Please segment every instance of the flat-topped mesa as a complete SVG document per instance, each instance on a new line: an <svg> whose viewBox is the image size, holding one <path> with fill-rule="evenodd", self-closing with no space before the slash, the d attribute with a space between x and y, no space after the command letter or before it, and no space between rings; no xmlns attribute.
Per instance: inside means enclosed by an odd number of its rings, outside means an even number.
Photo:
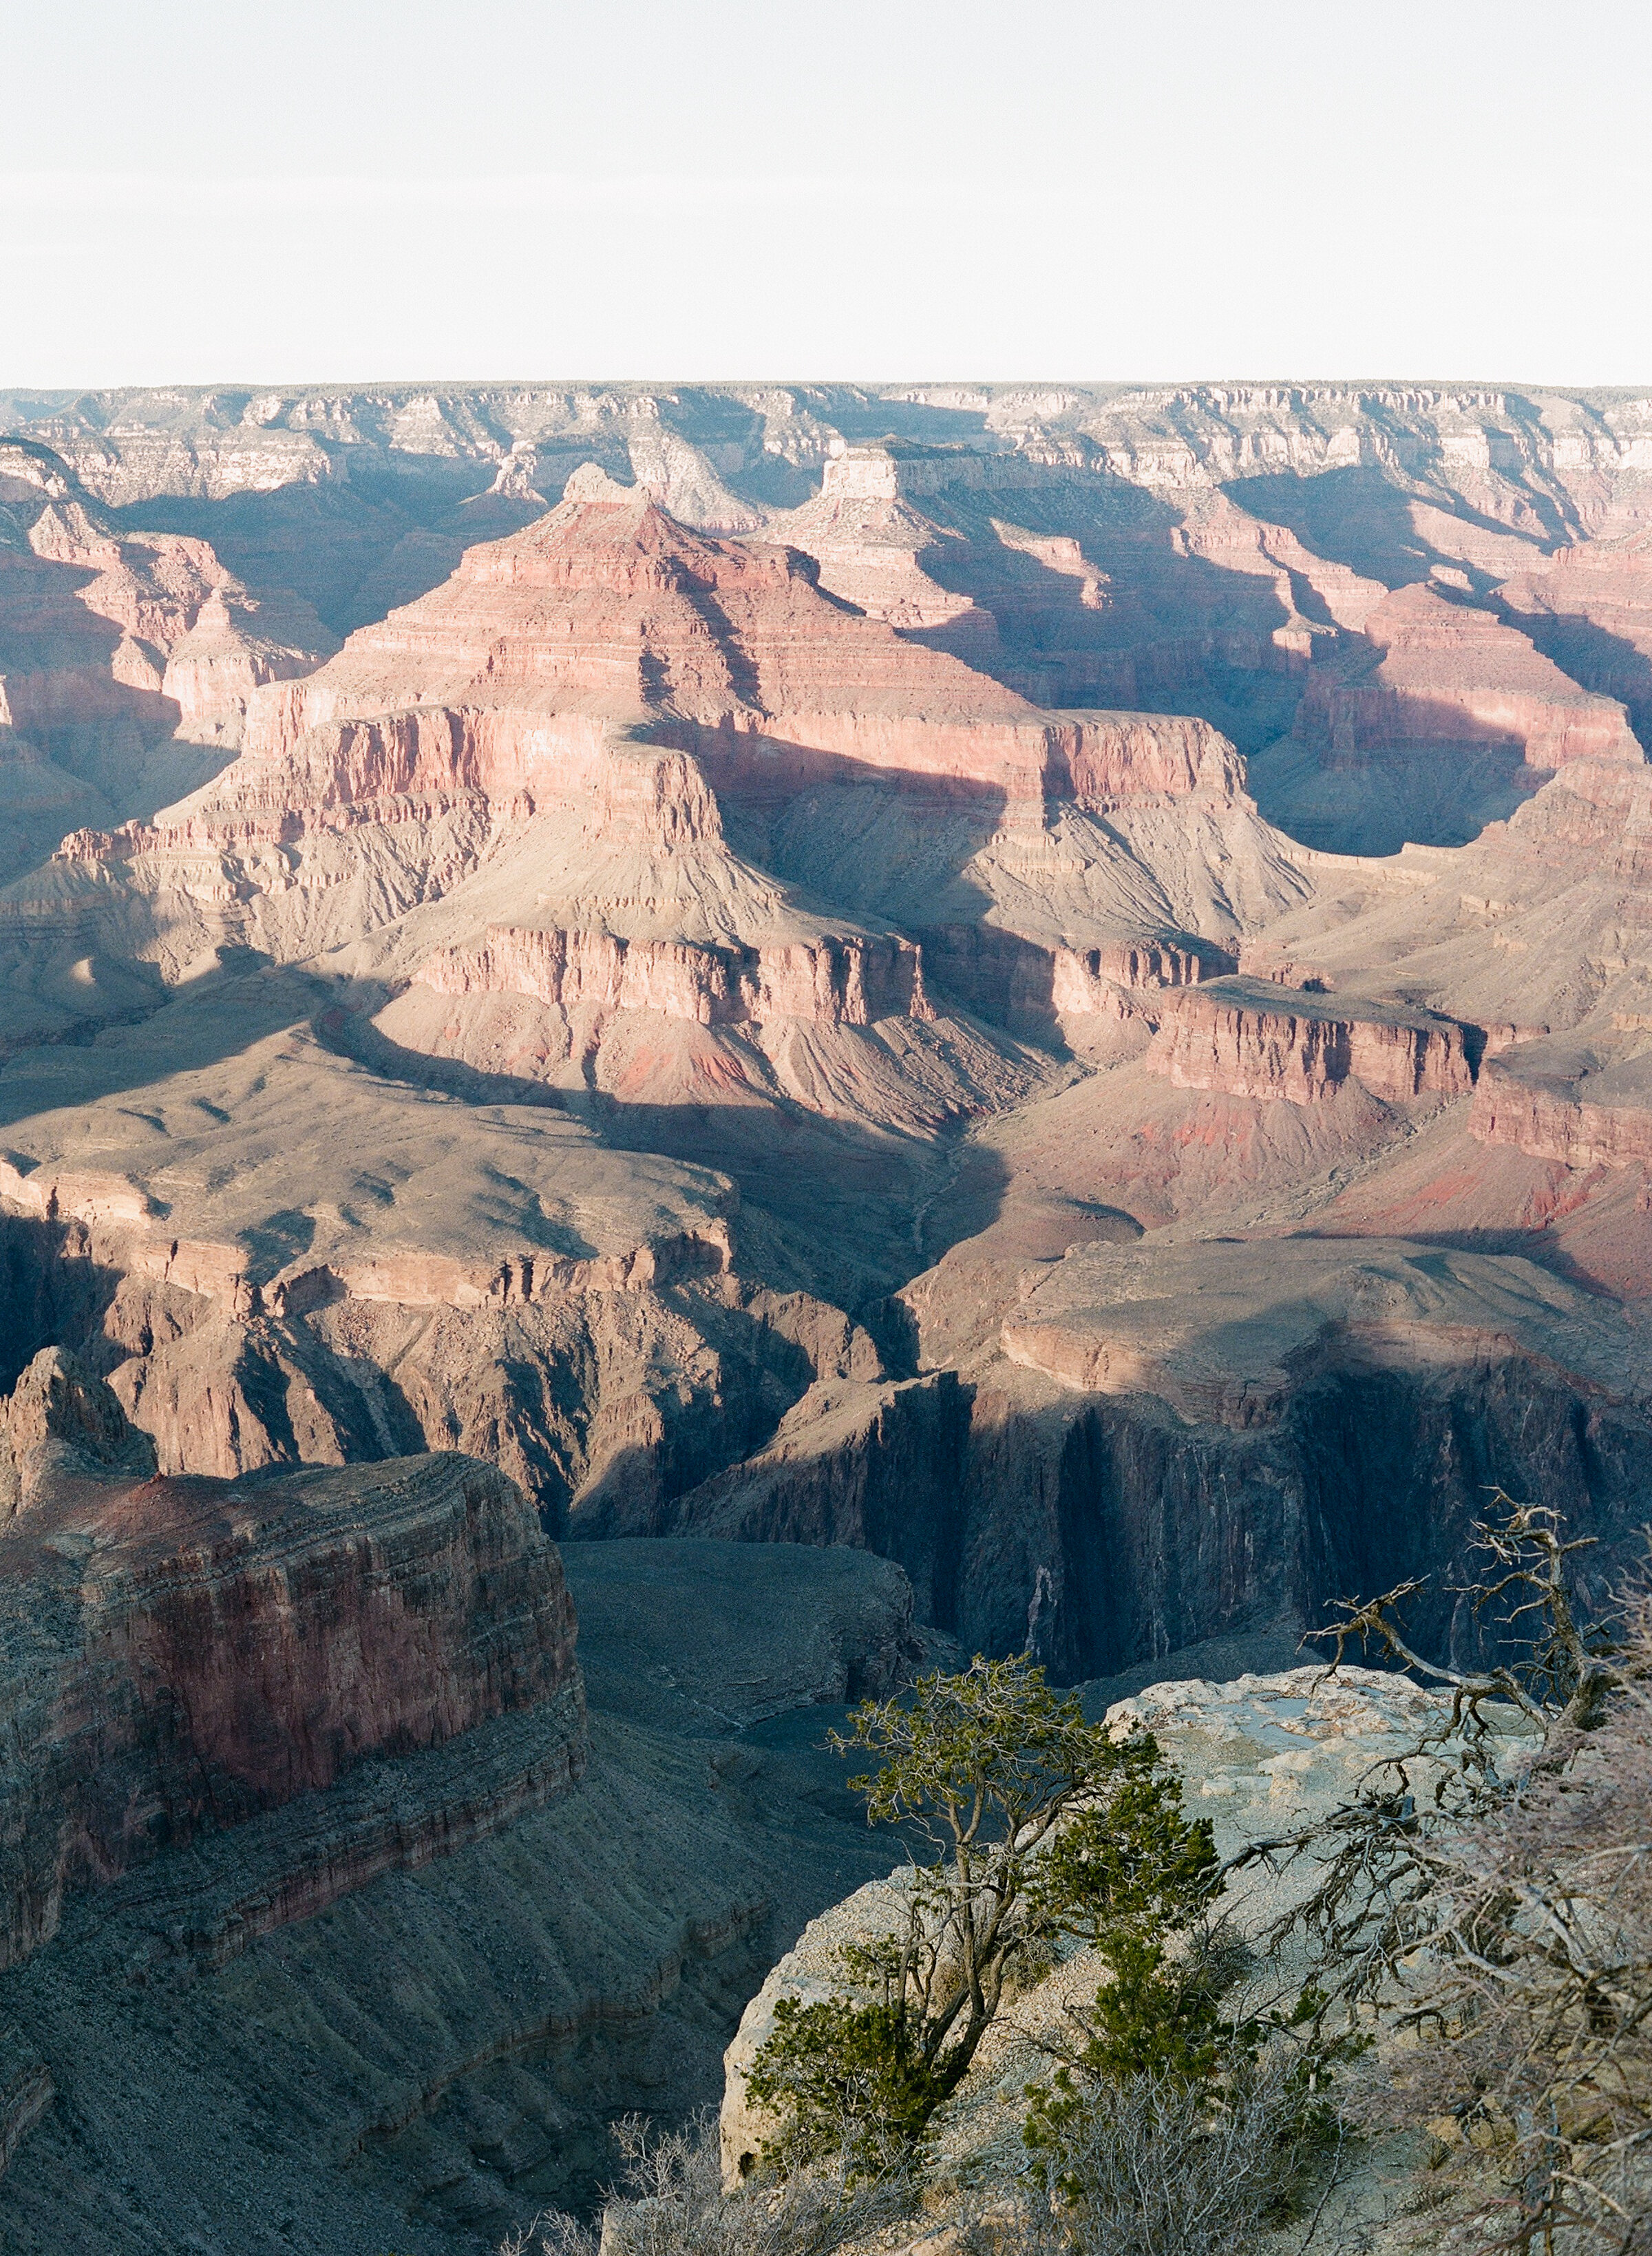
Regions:
<svg viewBox="0 0 1652 2256"><path fill-rule="evenodd" d="M1153 1394L1185 1421L1245 1431L1288 1421L1312 1378L1332 1369L1427 1371L1528 1357L1562 1364L1590 1383L1620 1391L1627 1377L1623 1320L1593 1295L1531 1265L1402 1239L1342 1237L1313 1231L1193 1244L1076 1246L1046 1270L1003 1322L1000 1343L1009 1360L1076 1391L1107 1395Z"/></svg>
<svg viewBox="0 0 1652 2256"><path fill-rule="evenodd" d="M493 926L478 942L437 950L416 973L416 983L446 994L514 993L566 1009L648 1011L713 1027L794 1017L819 1025L864 1026L890 1017L932 1018L923 987L921 952L913 943L893 935L826 936L740 948L624 937L601 931Z"/></svg>
<svg viewBox="0 0 1652 2256"><path fill-rule="evenodd" d="M286 1317L338 1300L418 1308L496 1309L573 1294L629 1290L728 1272L734 1256L729 1219L710 1214L649 1233L634 1244L581 1255L554 1253L509 1238L466 1257L412 1244L342 1244L292 1261L271 1277L248 1243L180 1234L138 1183L120 1176L45 1165L26 1174L0 1159L0 1199L31 1216L67 1226L74 1252L109 1271L218 1304L221 1312L238 1318Z"/></svg>
<svg viewBox="0 0 1652 2256"><path fill-rule="evenodd" d="M1427 1095L1452 1097L1469 1093L1475 1079L1462 1025L1421 1010L1284 989L1270 981L1235 976L1168 992L1145 1063L1177 1086L1305 1104L1330 1098L1352 1077L1378 1097L1404 1101Z"/></svg>
<svg viewBox="0 0 1652 2256"><path fill-rule="evenodd" d="M68 1890L108 1883L159 1853L332 1787L365 1761L411 1756L516 1717L544 1716L504 1808L442 1811L371 1851L371 1868L421 1861L568 1783L583 1765L583 1717L572 1610L557 1553L518 1488L493 1467L452 1454L243 1480L135 1478L103 1436L101 1465L91 1449L38 1484L0 1528L0 1642L7 1764L0 1795L0 1963L12 1963L52 1935ZM341 1851L289 1907L308 1910L368 1876ZM105 1401L104 1426L121 1419L109 1390L85 1380Z"/></svg>
<svg viewBox="0 0 1652 2256"><path fill-rule="evenodd" d="M1484 610L1447 600L1424 585L1411 585L1388 595L1368 616L1362 632L1374 654L1311 675L1298 708L1293 732L1301 739L1322 744L1322 764L1354 767L1387 746L1454 744L1503 751L1537 777L1578 759L1600 758L1638 764L1643 757L1620 703L1583 690L1523 635Z"/></svg>
<svg viewBox="0 0 1652 2256"><path fill-rule="evenodd" d="M1118 1015L1121 1008L1121 990L1153 991L1192 986L1233 972L1235 964L1233 955L1211 943L1182 937L1123 937L1086 949L1061 947L1053 951L1051 1006L1058 1016Z"/></svg>
<svg viewBox="0 0 1652 2256"><path fill-rule="evenodd" d="M1193 716L1086 709L1062 716L1073 733L1061 744L1066 772L1061 795L1093 807L1118 800L1158 795L1182 797L1197 793L1230 800L1244 790L1245 764L1232 743L1207 721Z"/></svg>
<svg viewBox="0 0 1652 2256"><path fill-rule="evenodd" d="M1524 1041L1483 1061L1469 1123L1471 1132L1484 1144L1512 1145L1529 1155L1580 1169L1652 1164L1652 1055L1618 1056L1558 1039Z"/></svg>
<svg viewBox="0 0 1652 2256"><path fill-rule="evenodd" d="M775 521L769 535L802 550L817 561L821 586L867 614L903 631L931 635L946 629L946 645L958 654L994 655L1000 634L994 613L979 606L970 595L946 588L924 568L924 559L946 546L940 528L903 497L897 462L888 447L856 447L830 456L822 463L820 494ZM941 467L956 472L956 460L948 456ZM903 466L923 470L921 461Z"/></svg>

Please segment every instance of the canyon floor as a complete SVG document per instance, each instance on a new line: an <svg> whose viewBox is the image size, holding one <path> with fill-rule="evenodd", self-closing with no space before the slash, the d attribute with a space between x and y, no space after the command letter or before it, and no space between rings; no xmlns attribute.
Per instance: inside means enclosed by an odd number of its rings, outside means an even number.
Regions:
<svg viewBox="0 0 1652 2256"><path fill-rule="evenodd" d="M1603 1590L1644 1551L1652 1491L1652 398L1415 386L518 385L0 397L0 1382L6 1405L0 1629L11 1662L0 1818L0 2212L10 2245L47 2250L54 2216L114 2250L484 2249L540 2201L589 2198L610 2116L715 2100L720 2049L773 1959L824 1907L885 1869L817 1748L830 1709L948 1653L1033 1651L1056 1680L1112 1688L1283 1666L1332 1597L1424 1577L1414 1633L1459 1659L1484 1635L1452 1590L1492 1490L1561 1509Z"/></svg>

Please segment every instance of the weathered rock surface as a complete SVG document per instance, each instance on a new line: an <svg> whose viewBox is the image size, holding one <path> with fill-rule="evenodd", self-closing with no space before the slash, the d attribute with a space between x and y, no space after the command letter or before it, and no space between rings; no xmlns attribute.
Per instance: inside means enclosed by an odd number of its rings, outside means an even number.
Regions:
<svg viewBox="0 0 1652 2256"><path fill-rule="evenodd" d="M1163 1073L1176 1086L1307 1103L1330 1097L1352 1075L1376 1096L1402 1102L1427 1095L1451 1098L1469 1093L1474 1078L1461 1026L1428 1013L1372 1002L1341 1006L1332 998L1260 980L1226 978L1197 985L1177 982L1178 992L1161 1005L1158 1032L1145 1058L1149 1069Z"/></svg>
<svg viewBox="0 0 1652 2256"><path fill-rule="evenodd" d="M0 2186L0 2231L25 2256L53 2256L66 2230L96 2230L115 2256L137 2256L180 2238L273 2252L299 2234L353 2256L483 2252L545 2203L586 2203L612 2168L605 2124L629 2109L674 2113L716 2099L722 2049L761 1971L813 1914L878 1869L872 1841L821 1736L850 1685L894 1683L906 1663L912 1600L897 1569L862 1554L717 1545L689 1546L642 1547L659 1563L679 1553L701 1604L685 1609L677 1576L629 1572L634 1546L580 1545L572 1575L592 1671L591 1759L573 1791L519 1801L509 1827L454 1828L438 1854L384 1855L343 1893L319 1889L272 1921L273 1892L314 1880L343 1843L383 1847L439 1807L472 1807L499 1785L512 1742L555 1702L394 1760L364 1759L333 1787L162 1853L90 1897L70 1899L56 1939L0 1976L0 2074L16 2148ZM775 1714L790 1692L812 1704Z"/></svg>
<svg viewBox="0 0 1652 2256"><path fill-rule="evenodd" d="M493 1469L458 1456L404 1460L369 1470L301 1472L260 1486L132 1477L144 1446L122 1432L114 1399L62 1357L33 1365L10 1410L14 1449L46 1396L54 1424L89 1437L43 1473L39 1449L26 1456L23 1503L0 1532L9 1670L3 1963L14 1965L56 1932L68 1892L108 1885L162 1851L330 1787L366 1759L407 1756L527 1711L555 1711L519 1742L493 1799L471 1795L376 1841L370 1825L353 1858L349 1837L299 1886L269 1891L267 1924L319 1905L390 1863L418 1860L566 1785L584 1759L573 1618L556 1555L516 1487Z"/></svg>
<svg viewBox="0 0 1652 2256"><path fill-rule="evenodd" d="M1361 669L1329 673L1311 681L1297 712L1297 734L1321 738L1335 759L1349 765L1388 745L1480 744L1516 751L1526 768L1548 773L1571 759L1641 757L1622 710L1614 701L1584 693L1523 637L1482 610L1446 600L1428 587L1412 586L1388 596L1367 615L1361 632L1376 656Z"/></svg>
<svg viewBox="0 0 1652 2256"><path fill-rule="evenodd" d="M1560 548L1543 567L1535 566L1504 582L1497 591L1500 603L1520 627L1578 680L1597 693L1620 701L1627 708L1644 745L1652 725L1652 532L1635 524L1619 532L1609 520L1595 539Z"/></svg>
<svg viewBox="0 0 1652 2256"><path fill-rule="evenodd" d="M1507 818L1542 781L1571 761L1603 759L1638 764L1641 755L1622 703L1585 689L1528 638L1488 608L1479 607L1449 580L1443 586L1415 584L1399 588L1371 610L1357 638L1310 679L1297 708L1291 738L1275 746L1257 764L1258 789L1269 813L1312 845L1340 851L1391 853L1407 839L1441 844L1466 843L1487 821Z"/></svg>
<svg viewBox="0 0 1652 2256"><path fill-rule="evenodd" d="M672 1717L685 1729L718 1735L741 1731L787 1712L891 1695L927 1660L935 1632L922 1632L915 1618L912 1585L900 1567L863 1547L770 1541L737 1545L708 1538L587 1540L571 1547L570 1578L578 1601L588 1689L598 1704L656 1731Z"/></svg>
<svg viewBox="0 0 1652 2256"><path fill-rule="evenodd" d="M1652 1008L1652 777L1628 734L1651 428L1643 400L1440 387L423 387L33 400L0 567L0 668L17 694L0 793L25 864L76 825L65 850L0 892L0 1356L13 1398L0 1550L42 1555L30 1651L93 1673L116 1791L82 1824L106 1876L0 1984L0 2145L32 2116L0 2194L8 2238L42 2256L73 2226L123 2255L245 2243L247 2219L362 2254L496 2245L506 2224L596 2182L603 2114L692 2104L742 2000L805 1914L870 1874L816 1756L824 1703L897 1679L914 1646L1036 1651L1059 1679L1141 1674L1185 1648L1276 1654L1334 1593L1432 1575L1417 1634L1463 1649L1446 1585L1490 1484L1557 1504L1611 1572L1652 1516L1640 1305L1652 1291L1641 1061ZM314 1597L343 1638L375 1567L346 1491L418 1551L397 1460L457 1445L520 1483L546 1529L581 1537L611 1707L580 1791L543 1801L571 1760L573 1689L486 1714L459 1576L418 1650L390 1637L325 1672L390 1740L369 1750L293 1660L286 1755L234 1705ZM189 1717L127 1703L111 1644L81 1646L130 1543L151 1653L188 1681ZM242 1612L175 1637L150 1565L221 1558ZM227 1756L176 1780L195 1713ZM271 1547L311 1577L271 1618ZM11 1844L50 1896L51 1827ZM460 1731L419 1699L421 1654L439 1667ZM199 1566L154 1572L211 1615ZM86 1752L60 1709L32 1745Z"/></svg>
<svg viewBox="0 0 1652 2256"><path fill-rule="evenodd" d="M1603 1043L1601 1051L1564 1042L1533 1040L1508 1050L1486 1064L1473 1107L1470 1132L1487 1144L1509 1144L1536 1158L1556 1160L1574 1170L1652 1165L1652 1060L1636 1046L1619 1043L1616 1056Z"/></svg>
<svg viewBox="0 0 1652 2256"><path fill-rule="evenodd" d="M553 928L500 927L475 948L440 950L418 969L418 983L442 994L515 993L563 1009L643 1010L707 1026L791 1018L822 1025L866 1026L889 1016L932 1017L923 994L920 950L894 937L868 941L856 937L736 950L721 950L682 942L632 941L604 932L568 932Z"/></svg>
<svg viewBox="0 0 1652 2256"><path fill-rule="evenodd" d="M97 490L207 512L271 558L351 462L395 469L425 539L424 586L315 673L256 692L244 756L194 800L121 835L88 836L4 903L11 1040L98 1037L88 1071L18 1059L6 1188L25 1235L119 1281L62 1296L171 1468L355 1458L458 1439L529 1480L553 1526L870 1540L908 1563L925 1607L962 1623L1003 1530L988 1509L988 1461L1079 1509L1045 1455L1079 1413L1038 1396L1051 1377L1004 1357L1002 1328L1042 1263L1100 1232L1338 1230L1417 1244L1434 1217L1498 1261L1566 1251L1615 1291L1640 1262L1633 1160L1594 1185L1599 1141L1480 1135L1534 1040L1582 1043L1599 1075L1629 1070L1646 981L1647 773L1618 711L1508 623L1564 529L1579 556L1632 525L1647 433L1638 405L1424 388L1207 387L1110 396L1037 387L855 395L840 388L314 393L66 406L46 434ZM1357 819L1406 823L1388 770L1428 770L1478 842L1360 860L1317 852L1269 828L1248 797L1237 745L1307 763ZM227 1043L249 1072L141 1070L136 1051L170 1040L169 984L247 995L238 948L345 975L305 1037ZM1422 1351L1392 1382L1501 1433L1478 1371ZM1046 1619L1053 1554L1017 1542L993 1620ZM354 1148L388 1158L295 1181L281 1146L308 1145L336 1106Z"/></svg>
<svg viewBox="0 0 1652 2256"><path fill-rule="evenodd" d="M21 1375L0 1419L0 1510L11 1514L32 1506L60 1477L140 1479L158 1470L151 1437L130 1427L115 1394L60 1348L42 1349Z"/></svg>
<svg viewBox="0 0 1652 2256"><path fill-rule="evenodd" d="M337 646L308 605L294 596L252 596L201 539L119 529L46 448L16 439L0 442L0 754L22 834L9 841L1 870L8 878L52 850L54 806L45 786L56 778L67 824L143 814L204 779L238 747L250 697L264 683L310 669Z"/></svg>

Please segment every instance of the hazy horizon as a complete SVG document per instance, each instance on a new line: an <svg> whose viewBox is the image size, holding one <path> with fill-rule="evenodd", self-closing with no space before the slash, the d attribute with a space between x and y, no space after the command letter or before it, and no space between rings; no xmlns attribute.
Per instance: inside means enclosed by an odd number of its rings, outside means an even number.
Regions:
<svg viewBox="0 0 1652 2256"><path fill-rule="evenodd" d="M0 185L0 272L9 308L0 389L81 391L135 385L543 382L1381 382L1370 370L1404 370L1402 381L1610 390L1652 381L1652 159L1643 126L1652 17L1621 0L1585 0L1560 18L1532 0L1393 1L1382 11L1260 0L1240 11L1195 0L1171 13L1064 0L842 1L826 14L728 0L693 9L648 0L608 4L287 0L277 18L166 0L142 13L87 0L44 18L10 11L8 58L19 88ZM604 377L385 375L446 364L495 370L598 370Z"/></svg>

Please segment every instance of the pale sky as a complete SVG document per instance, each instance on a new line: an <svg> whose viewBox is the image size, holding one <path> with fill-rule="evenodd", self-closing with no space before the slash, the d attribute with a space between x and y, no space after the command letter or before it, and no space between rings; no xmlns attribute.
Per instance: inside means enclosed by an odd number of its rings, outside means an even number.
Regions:
<svg viewBox="0 0 1652 2256"><path fill-rule="evenodd" d="M540 377L1125 380L1395 376L1652 386L1652 6L1645 0L0 0L6 122L0 150L0 387Z"/></svg>

